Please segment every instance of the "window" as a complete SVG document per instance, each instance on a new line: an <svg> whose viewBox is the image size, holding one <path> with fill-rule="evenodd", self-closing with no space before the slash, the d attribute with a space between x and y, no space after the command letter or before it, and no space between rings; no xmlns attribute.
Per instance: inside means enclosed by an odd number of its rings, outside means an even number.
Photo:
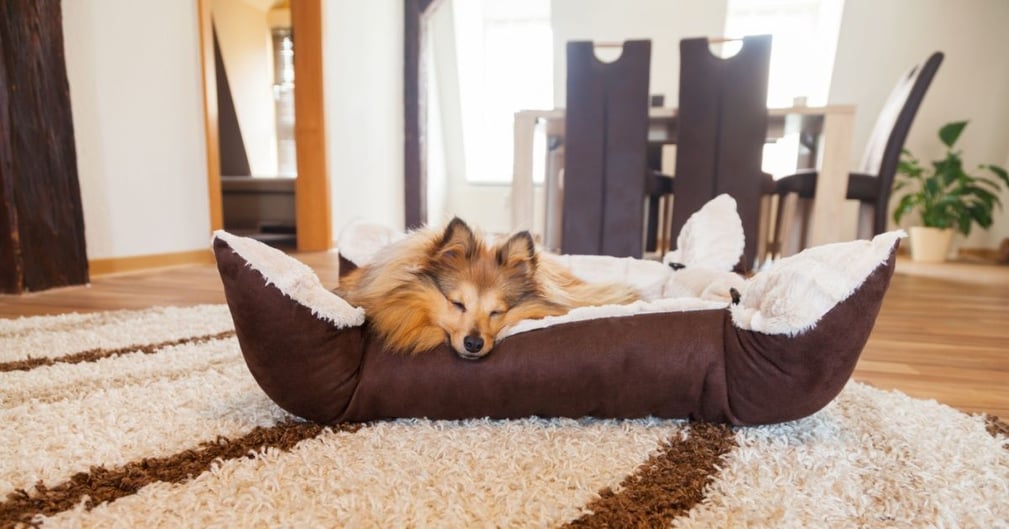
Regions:
<svg viewBox="0 0 1009 529"><path fill-rule="evenodd" d="M272 37L274 61L274 80L273 89L275 106L277 137L278 165L277 176L293 177L297 176L297 168L295 134L294 79L294 67L293 58L294 52L292 30L288 28L272 28Z"/></svg>
<svg viewBox="0 0 1009 529"><path fill-rule="evenodd" d="M542 0L482 0L478 1L453 2L456 12L456 35L463 128L463 143L467 181L474 183L510 183L512 175L514 113L521 109L553 109L553 41L550 20L550 3ZM541 151L533 160L543 160ZM537 147L542 150L543 141L537 141ZM542 170L534 173L542 176Z"/></svg>
<svg viewBox="0 0 1009 529"><path fill-rule="evenodd" d="M732 36L771 34L773 38L768 97L768 106L777 107L791 106L796 98L805 97L809 104L818 105L825 104L830 83L843 5L843 0L729 0L725 34Z"/></svg>
<svg viewBox="0 0 1009 529"><path fill-rule="evenodd" d="M768 90L768 107L786 107L804 102L810 105L825 105L827 100L843 8L843 0L729 0L727 13L725 35L732 36L770 34L773 38ZM795 172L798 147L798 134L789 134L774 144L765 145L763 169L776 177Z"/></svg>

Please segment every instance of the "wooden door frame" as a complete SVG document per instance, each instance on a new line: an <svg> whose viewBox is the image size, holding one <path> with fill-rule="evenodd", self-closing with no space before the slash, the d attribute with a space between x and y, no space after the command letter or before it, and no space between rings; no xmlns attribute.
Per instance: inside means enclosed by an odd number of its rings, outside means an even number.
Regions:
<svg viewBox="0 0 1009 529"><path fill-rule="evenodd" d="M297 28L295 62L295 134L298 174L295 184L297 247L299 251L317 251L330 249L333 245L324 106L322 37L323 33L322 0L296 0L291 2L292 27ZM207 173L211 230L223 229L223 225L217 95L210 0L197 0L203 87L204 124L206 135Z"/></svg>
<svg viewBox="0 0 1009 529"><path fill-rule="evenodd" d="M403 94L404 122L404 201L405 223L407 228L416 228L428 222L427 197L425 127L426 113L425 94L426 73L423 67L424 39L428 16L440 5L440 0L404 0L404 90Z"/></svg>

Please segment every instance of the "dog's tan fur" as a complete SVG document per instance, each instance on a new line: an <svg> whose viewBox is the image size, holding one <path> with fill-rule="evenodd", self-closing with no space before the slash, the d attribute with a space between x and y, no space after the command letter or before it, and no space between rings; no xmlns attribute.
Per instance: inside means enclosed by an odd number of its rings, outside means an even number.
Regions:
<svg viewBox="0 0 1009 529"><path fill-rule="evenodd" d="M354 305L363 307L373 329L393 351L411 354L427 351L447 341L461 357L472 359L483 357L492 349L497 334L504 328L521 320L564 314L574 307L630 303L639 299L637 292L627 285L587 283L578 279L552 259L541 259L528 232L517 233L500 244L492 244L474 233L467 224L456 217L442 230L425 229L414 232L406 238L383 249L371 263L355 270L342 278L337 293Z"/></svg>

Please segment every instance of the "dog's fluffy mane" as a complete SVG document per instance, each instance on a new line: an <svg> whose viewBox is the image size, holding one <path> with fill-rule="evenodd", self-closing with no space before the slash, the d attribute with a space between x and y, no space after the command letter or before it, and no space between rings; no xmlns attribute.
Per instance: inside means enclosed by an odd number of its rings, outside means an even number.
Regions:
<svg viewBox="0 0 1009 529"><path fill-rule="evenodd" d="M353 305L364 307L372 328L395 350L408 353L428 350L446 341L446 331L432 320L432 308L446 303L447 293L453 290L453 279L463 275L480 287L490 287L495 284L508 284L508 289L502 289L504 302L509 307L506 320L508 325L527 319L564 314L573 307L634 302L638 294L626 285L586 283L576 278L547 254L540 255L529 232L519 232L504 240L493 240L473 231L462 220L454 219L443 229L428 227L422 228L378 251L371 262L343 278L337 292Z"/></svg>

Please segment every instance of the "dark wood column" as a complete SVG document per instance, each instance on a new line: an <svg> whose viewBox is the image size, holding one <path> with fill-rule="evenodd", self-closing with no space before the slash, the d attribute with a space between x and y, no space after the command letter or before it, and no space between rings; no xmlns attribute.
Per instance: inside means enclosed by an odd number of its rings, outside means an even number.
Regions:
<svg viewBox="0 0 1009 529"><path fill-rule="evenodd" d="M405 140L404 163L404 176L405 224L408 229L419 227L427 222L427 185L424 162L425 158L425 95L424 88L426 72L423 67L423 39L427 15L439 4L439 0L404 0L404 136Z"/></svg>
<svg viewBox="0 0 1009 529"><path fill-rule="evenodd" d="M88 282L88 268L85 247L83 216L77 170L74 136L65 63L60 0L3 0L0 4L0 231L0 293L19 293Z"/></svg>

